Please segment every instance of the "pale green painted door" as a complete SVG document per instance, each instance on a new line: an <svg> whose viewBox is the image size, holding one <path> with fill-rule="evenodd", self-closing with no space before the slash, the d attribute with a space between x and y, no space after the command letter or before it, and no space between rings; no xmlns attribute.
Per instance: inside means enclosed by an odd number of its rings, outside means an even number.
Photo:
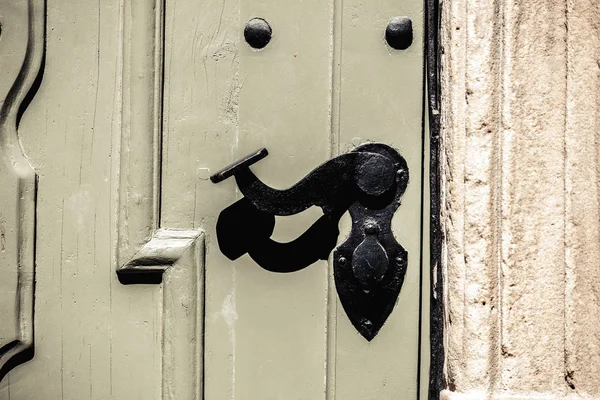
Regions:
<svg viewBox="0 0 600 400"><path fill-rule="evenodd" d="M423 128L423 3L417 0L254 1L228 0L105 1L91 2L47 1L46 39L24 31L11 36L9 16L37 29L44 25L43 0L9 1L0 5L0 55L14 47L22 57L12 63L18 67L28 54L40 60L45 42L44 68L17 129L23 152L38 176L36 207L36 257L35 313L17 314L15 304L6 302L2 313L14 323L34 320L34 359L13 369L0 383L0 399L109 399L305 400L427 399L429 274L426 209L427 143ZM289 187L326 160L368 142L382 142L396 148L407 161L412 177L393 220L394 236L410 254L407 272L396 306L378 335L369 343L354 329L337 298L330 260L317 262L302 271L286 274L267 272L246 256L232 262L220 252L214 231L219 213L241 196L233 179L214 186L208 177L220 168L263 146L271 155L251 168L265 183L278 188ZM273 239L287 242L301 235L322 212L314 207L298 215L278 218ZM406 51L389 47L383 35L389 20L399 15L412 19L413 43ZM244 41L244 25L254 17L264 18L272 29L272 40L258 51ZM15 276L5 298L34 291L17 280L14 265L0 266ZM347 215L342 219L339 243L347 236L351 221ZM21 78L7 72L0 76L4 88ZM135 280L135 271L145 271L146 285ZM1 332L8 339L17 334L13 328ZM119 282L116 270L133 280ZM38 69L33 65L29 75L36 76Z"/></svg>

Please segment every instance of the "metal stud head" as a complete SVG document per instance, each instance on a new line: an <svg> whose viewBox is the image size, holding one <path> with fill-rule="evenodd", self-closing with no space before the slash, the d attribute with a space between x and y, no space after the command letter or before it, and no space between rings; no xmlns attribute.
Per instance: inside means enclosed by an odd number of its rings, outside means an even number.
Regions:
<svg viewBox="0 0 600 400"><path fill-rule="evenodd" d="M413 38L412 20L407 17L393 17L388 23L385 33L386 40L389 46L397 50L405 50L412 44Z"/></svg>
<svg viewBox="0 0 600 400"><path fill-rule="evenodd" d="M244 36L247 43L252 47L256 49L261 49L265 47L270 41L272 36L272 30L270 26L264 19L260 18L252 18L246 25L244 31Z"/></svg>
<svg viewBox="0 0 600 400"><path fill-rule="evenodd" d="M373 158L365 162L358 167L356 175L356 184L364 193L370 196L378 196L386 192L394 184L395 176L394 165L388 158L382 157L373 157Z"/></svg>

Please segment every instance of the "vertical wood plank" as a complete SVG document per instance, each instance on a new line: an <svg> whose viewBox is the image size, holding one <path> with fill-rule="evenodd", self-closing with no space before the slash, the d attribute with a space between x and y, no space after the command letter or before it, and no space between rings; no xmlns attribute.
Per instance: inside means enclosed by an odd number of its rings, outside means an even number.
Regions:
<svg viewBox="0 0 600 400"><path fill-rule="evenodd" d="M114 137L115 159L113 165L115 180L118 186L118 203L113 212L116 235L111 238L115 247L113 269L119 268L129 260L151 236L158 225L158 182L161 117L160 111L162 62L157 58L162 57L162 1L120 1L121 56L119 65L121 69L117 83L122 90L117 91L120 116ZM161 307L165 296L171 293L163 287L145 286L123 286L115 278L111 284L111 318L113 326L111 377L111 393L115 398L142 397L160 398L165 385L161 377L161 370L165 355L161 348L161 330L165 322ZM139 368L140 362L145 364L144 368Z"/></svg>
<svg viewBox="0 0 600 400"><path fill-rule="evenodd" d="M263 145L271 151L269 157L252 168L267 183L276 187L288 187L328 158L330 114L330 44L331 12L328 4L315 1L294 4L274 1L241 4L235 1L196 3L175 0L167 5L166 14L165 136L163 150L163 194L162 221L165 226L201 227L207 231L206 319L205 390L207 398L281 398L302 397L315 399L324 397L325 373L325 341L327 266L323 261L295 274L280 275L264 271L246 256L234 262L227 260L218 249L214 228L218 214L236 199L235 181L228 181L215 186L208 181L209 174ZM263 17L273 26L273 40L261 51L252 50L243 39L243 27L251 17ZM315 218L312 211L288 221L278 218L275 238L285 242L300 234L300 225L308 226Z"/></svg>
<svg viewBox="0 0 600 400"><path fill-rule="evenodd" d="M160 181L159 171L162 167L162 137L164 18L164 1L159 0L152 2L123 2L123 47L122 118L120 141L118 218L117 225L118 237L116 272L122 284L157 282L162 278L163 288L149 288L145 290L162 292L161 335L161 390L163 399L199 399L202 394L203 307L204 241L199 230L159 229ZM160 307L160 304L148 304L149 307Z"/></svg>
<svg viewBox="0 0 600 400"><path fill-rule="evenodd" d="M239 151L243 154L260 145L273 149L271 156L255 169L269 184L281 188L289 187L328 158L330 110L330 42L331 16L329 4L316 0L294 4L272 0L253 4L242 2L240 31L247 20L255 16L264 16L272 25L275 34L272 43L261 52L256 52L244 43L240 48L240 74L245 78L240 97ZM325 390L325 328L327 308L327 262L320 261L295 274L276 275L260 270L258 282L255 273L250 274L252 263L243 266L238 277L241 284L237 294L239 311L238 330L241 369L237 379L243 378L238 390L245 390L250 397L292 397L323 398ZM278 219L274 239L285 242L295 239L321 212L310 210L298 216ZM259 382L265 379L279 381L275 386L263 388ZM301 356L290 343L294 343L304 349ZM252 327L256 324L262 327L258 332ZM245 377L243 371L253 371ZM262 367L256 370L254 364Z"/></svg>
<svg viewBox="0 0 600 400"><path fill-rule="evenodd" d="M233 351L225 347L233 330L228 324L234 324L235 308L219 309L222 304L229 306L223 299L230 291L232 269L221 265L216 277L211 272L212 260L218 252L214 235L214 226L219 210L234 200L235 194L231 187L211 185L209 181L209 167L218 168L232 160L237 127L236 112L238 84L238 35L239 3L235 1L212 1L204 2L170 1L165 8L165 59L162 194L162 222L164 226L176 226L186 228L211 228L207 232L205 313L205 343L208 351L204 354L205 378L203 383L206 398L231 398L234 365ZM216 322L220 322L212 339L211 332ZM218 303L213 306L212 297L219 298ZM224 155L230 156L229 160L223 160Z"/></svg>
<svg viewBox="0 0 600 400"><path fill-rule="evenodd" d="M124 16L124 3L118 1L69 6L52 3L48 5L48 51L44 79L38 93L42 100L34 99L22 122L24 131L21 141L40 175L38 236L37 285L40 290L36 320L40 329L38 333L38 357L24 368L18 369L2 390L11 399L39 398L42 392L44 399L85 399L160 398L162 389L166 398L184 399L190 389L196 399L201 391L199 359L186 350L194 338L201 338L198 324L189 324L183 314L195 310L200 314L202 294L187 275L201 273L197 266L202 248L186 257L167 275L169 291L157 286L121 286L115 273L118 224L124 222L134 233L127 238L145 239L146 234L131 224L134 207L120 219L115 195L118 191L120 162L126 162L136 167L158 168L151 162L155 145L149 148L150 158L144 163L137 159L120 159L121 127L120 111L123 99L127 105L125 124L137 134L156 134L151 120L148 133L139 127L148 115L137 115L144 105L139 102L159 98L151 95L158 89L153 79L138 82L139 76L132 72L126 86L133 91L121 95L122 72L150 70L142 53L144 49L128 49L121 60L123 19L136 17L130 8ZM145 193L138 200L155 208L154 200ZM131 64L131 53L142 54L141 64ZM135 168L122 168L137 185ZM145 17L151 19L159 14L151 7ZM178 369L180 365L193 375L190 379ZM169 373L169 367L177 366L178 374ZM174 300L178 302L167 302L161 311L162 300ZM190 381L190 385L181 385L182 378ZM134 144L124 143L126 151ZM155 223L151 215L145 222ZM126 42L138 43L127 36ZM138 136L133 141L143 142ZM167 336L163 341L162 329Z"/></svg>
<svg viewBox="0 0 600 400"><path fill-rule="evenodd" d="M116 238L116 199L114 195L118 190L117 167L120 130L120 81L121 5L119 1L68 3L48 1L47 46L44 75L38 92L22 120L22 144L39 175L38 208L36 325L38 329L36 357L14 376L10 399L84 399L159 398L160 392L160 330L156 304L160 304L160 291L125 288L119 284L114 273Z"/></svg>
<svg viewBox="0 0 600 400"><path fill-rule="evenodd" d="M204 286L204 238L201 234L178 260L175 264L166 271L163 279L162 342L163 353L162 372L162 400L203 400L203 349Z"/></svg>
<svg viewBox="0 0 600 400"><path fill-rule="evenodd" d="M408 163L410 174L409 184L393 220L393 227L396 238L408 252L408 267L404 283L395 308L385 324L373 341L368 342L358 334L345 315L342 307L338 304L335 375L336 399L388 398L417 399L419 317L419 299L421 244L422 133L423 63L423 3L384 1L368 4L360 1L344 0L336 12L342 13L338 22L340 46L339 89L338 119L340 153L344 153L359 144L369 141L380 141L398 149ZM413 42L409 49L400 51L388 47L384 38L384 33L389 20L400 15L411 18L413 26ZM341 237L347 233L347 223Z"/></svg>
<svg viewBox="0 0 600 400"><path fill-rule="evenodd" d="M331 64L330 53L331 15L330 4L317 0L295 2L269 1L241 2L239 33L249 19L258 16L265 18L273 27L273 40L263 51L255 51L242 41L240 45L240 74L243 84L239 99L239 156L262 146L272 149L270 156L255 167L255 171L266 183L278 188L288 188L329 158ZM238 267L237 322L238 369L236 384L239 398L302 397L321 400L325 395L326 333L327 311L327 261L319 261L298 273L274 274L258 268L249 260ZM273 239L282 242L293 241L323 213L314 208L296 216L277 218Z"/></svg>
<svg viewBox="0 0 600 400"><path fill-rule="evenodd" d="M45 11L43 2L33 1L23 2L5 2L0 9L0 24L6 29L0 48L1 57L0 64L0 147L0 186L3 190L0 194L0 296L0 314L2 318L0 329L0 381L3 392L9 383L1 382L14 367L32 358L34 354L34 309L35 245L36 174L19 144L18 128L22 113L29 104L28 97L35 94L35 82L39 72L44 50L44 25Z"/></svg>
<svg viewBox="0 0 600 400"><path fill-rule="evenodd" d="M122 83L119 179L119 210L117 260L117 268L122 267L151 237L155 229L159 227L160 185L160 152L162 120L161 109L162 103L163 45L163 0L123 1L122 12L122 57Z"/></svg>

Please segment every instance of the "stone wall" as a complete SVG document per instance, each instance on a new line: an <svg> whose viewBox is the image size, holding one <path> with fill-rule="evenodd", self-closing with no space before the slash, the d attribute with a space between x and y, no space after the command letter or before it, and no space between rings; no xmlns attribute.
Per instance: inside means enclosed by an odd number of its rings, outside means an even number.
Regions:
<svg viewBox="0 0 600 400"><path fill-rule="evenodd" d="M600 398L600 201L599 196L600 54L600 3L596 0L453 0L442 3L442 204L444 236L444 265L446 317L446 378L449 386L442 397L448 399L535 399Z"/></svg>

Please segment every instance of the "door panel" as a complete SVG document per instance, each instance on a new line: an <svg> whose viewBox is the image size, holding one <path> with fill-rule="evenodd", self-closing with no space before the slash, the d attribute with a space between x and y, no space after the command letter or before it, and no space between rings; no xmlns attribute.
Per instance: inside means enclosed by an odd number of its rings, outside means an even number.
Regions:
<svg viewBox="0 0 600 400"><path fill-rule="evenodd" d="M423 156L423 5L417 1L381 0L373 4L354 0L255 1L227 0L104 1L78 4L49 0L46 5L45 68L35 96L26 109L17 133L24 152L39 178L36 223L35 357L0 380L0 399L210 399L324 399L418 399L419 380L427 381L427 365L419 356L429 344L418 335L429 315L419 299L428 297L428 262L422 262L422 240ZM288 188L322 163L365 142L383 142L399 150L409 165L410 182L392 222L396 239L408 252L408 269L396 307L377 336L369 343L354 329L337 297L331 257L292 274L266 272L247 255L230 262L219 249L214 227L220 212L241 197L233 178L215 186L208 178L217 170L264 146L270 155L251 168L268 186ZM296 216L277 218L274 239L284 242L294 240L323 213L314 207ZM390 17L407 16L412 19L414 40L409 50L391 50L383 36ZM254 50L244 41L244 26L253 17L265 18L274 36L263 50ZM340 225L340 244L349 233L351 221L346 214ZM0 3L0 24L7 13L7 6ZM250 225L239 240L254 234ZM16 334L7 326L1 331L4 336ZM426 384L422 384L421 399L426 397ZM12 36L0 33L0 42ZM7 300L4 308L17 308ZM133 282L122 278L133 273Z"/></svg>

